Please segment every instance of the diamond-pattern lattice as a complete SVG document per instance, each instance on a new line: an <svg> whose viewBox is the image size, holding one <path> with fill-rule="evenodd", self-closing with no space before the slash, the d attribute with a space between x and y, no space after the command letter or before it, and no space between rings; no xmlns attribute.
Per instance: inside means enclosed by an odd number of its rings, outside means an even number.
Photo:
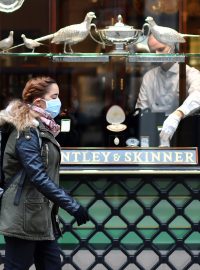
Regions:
<svg viewBox="0 0 200 270"><path fill-rule="evenodd" d="M187 207L186 206L184 211L186 216L187 217L194 223L197 223L198 224L200 220L200 203L199 199L197 200L193 200Z"/></svg>
<svg viewBox="0 0 200 270"><path fill-rule="evenodd" d="M159 230L159 224L150 216L145 216L137 225L136 227L138 231L142 236L146 239L151 239L153 235L155 235Z"/></svg>
<svg viewBox="0 0 200 270"><path fill-rule="evenodd" d="M188 189L184 186L181 184L176 185L171 191L170 190L169 197L170 201L174 203L177 207L182 206L188 201L189 201L190 197L190 193Z"/></svg>
<svg viewBox="0 0 200 270"><path fill-rule="evenodd" d="M137 260L139 264L142 268L143 269L151 269L157 264L159 259L157 254L154 251L150 250L144 250L137 256Z"/></svg>
<svg viewBox="0 0 200 270"><path fill-rule="evenodd" d="M160 222L165 223L168 221L169 221L169 219L173 217L175 213L175 210L173 206L166 200L161 200L153 209L154 218L155 216Z"/></svg>
<svg viewBox="0 0 200 270"><path fill-rule="evenodd" d="M187 265L187 264L191 262L191 256L185 251L175 250L177 251L175 251L169 256L169 260L175 267L175 269L184 269Z"/></svg>
<svg viewBox="0 0 200 270"><path fill-rule="evenodd" d="M105 257L105 262L112 268L110 269L114 269L118 270L121 269L122 265L124 265L125 264L127 260L127 256L120 250L116 249L117 250L111 250Z"/></svg>
<svg viewBox="0 0 200 270"><path fill-rule="evenodd" d="M104 226L105 229L113 239L119 239L120 236L125 233L127 229L127 225L121 218L117 216L114 216L109 219L109 220Z"/></svg>
<svg viewBox="0 0 200 270"><path fill-rule="evenodd" d="M159 196L158 197L158 192L153 186L149 184L144 184L146 185L143 185L137 193L137 197L138 199L144 206L149 207L157 200L158 200Z"/></svg>
<svg viewBox="0 0 200 270"><path fill-rule="evenodd" d="M173 175L116 175L83 175L61 175L61 185L88 210L90 217L90 222L79 227L73 217L60 208L60 218L63 236L58 240L61 248L61 253L63 269L76 270L195 270L200 270L200 190L200 183L198 175L183 175L179 176ZM2 251L4 248L4 244L2 236L0 239Z"/></svg>
<svg viewBox="0 0 200 270"><path fill-rule="evenodd" d="M175 243L175 239L170 236L167 232L162 232L160 233L156 236L152 242L155 245L157 249L162 250L169 250L173 247Z"/></svg>
<svg viewBox="0 0 200 270"><path fill-rule="evenodd" d="M126 233L128 234L124 236L121 240L121 244L126 250L129 254L134 254L135 251L139 249L142 245L143 244L143 240L139 235L134 232L128 232L130 233Z"/></svg>
<svg viewBox="0 0 200 270"><path fill-rule="evenodd" d="M98 250L106 250L112 243L112 242L111 238L107 238L109 237L102 232L97 232L96 234L92 236L88 242L91 246L93 249Z"/></svg>
<svg viewBox="0 0 200 270"><path fill-rule="evenodd" d="M137 221L135 220L138 220L143 214L143 208L134 200L130 200L121 208L120 212L123 217L130 223L133 223Z"/></svg>
<svg viewBox="0 0 200 270"><path fill-rule="evenodd" d="M169 225L169 231L171 231L174 236L178 239L182 239L187 233L188 235L188 231L189 233L191 229L191 224L182 216L176 216L173 220Z"/></svg>

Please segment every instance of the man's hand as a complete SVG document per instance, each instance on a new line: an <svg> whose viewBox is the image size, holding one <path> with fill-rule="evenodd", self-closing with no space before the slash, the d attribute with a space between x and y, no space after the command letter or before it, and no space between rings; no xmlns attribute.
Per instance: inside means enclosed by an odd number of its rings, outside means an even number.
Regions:
<svg viewBox="0 0 200 270"><path fill-rule="evenodd" d="M174 112L168 116L166 120L164 121L162 129L160 135L160 146L170 146L170 141L179 124L179 123L183 116L182 112L178 111L176 111Z"/></svg>

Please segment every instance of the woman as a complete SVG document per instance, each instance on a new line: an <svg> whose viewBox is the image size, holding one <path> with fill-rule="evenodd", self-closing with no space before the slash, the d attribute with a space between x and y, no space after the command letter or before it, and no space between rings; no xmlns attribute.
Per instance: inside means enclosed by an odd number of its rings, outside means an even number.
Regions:
<svg viewBox="0 0 200 270"><path fill-rule="evenodd" d="M45 270L61 270L61 261L58 247L55 235L59 232L56 223L56 215L59 206L75 217L78 225L85 223L89 220L87 212L71 197L62 189L58 186L59 180L60 146L54 137L59 133L60 128L53 119L59 114L61 105L59 98L59 89L57 83L51 77L38 77L29 80L26 85L23 91L23 101L14 101L10 103L6 109L0 112L0 125L7 123L12 124L14 128L7 142L4 154L3 165L3 170L5 177L5 182L8 186L3 195L1 203L0 222L0 234L3 234L5 239L5 270L28 270L34 261L36 269ZM12 180L12 184L8 183Z"/></svg>

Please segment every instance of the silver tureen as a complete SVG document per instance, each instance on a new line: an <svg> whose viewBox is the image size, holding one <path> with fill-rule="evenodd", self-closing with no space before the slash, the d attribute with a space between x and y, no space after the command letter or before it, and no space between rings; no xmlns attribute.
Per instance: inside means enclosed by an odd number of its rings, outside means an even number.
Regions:
<svg viewBox="0 0 200 270"><path fill-rule="evenodd" d="M149 24L145 23L142 28L143 29L136 29L132 26L126 25L123 22L122 16L118 14L118 21L112 26L108 26L103 29L97 29L95 25L91 26L95 26L95 30L97 34L98 34L101 41L98 41L91 33L91 37L97 42L102 44L104 47L107 46L111 46L115 45L115 50L111 52L116 53L120 53L125 52L125 46L131 43L134 44L139 42L137 41L141 42L146 38L149 33ZM147 33L145 36L144 30L145 32L145 28L147 28Z"/></svg>

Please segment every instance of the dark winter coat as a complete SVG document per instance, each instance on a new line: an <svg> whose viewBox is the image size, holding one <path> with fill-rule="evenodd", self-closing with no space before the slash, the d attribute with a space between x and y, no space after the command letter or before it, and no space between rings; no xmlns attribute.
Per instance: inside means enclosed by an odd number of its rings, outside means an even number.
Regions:
<svg viewBox="0 0 200 270"><path fill-rule="evenodd" d="M17 125L17 117L15 117L15 122L10 121L15 127L8 140L4 154L3 167L6 182L19 172L25 170L25 178L19 202L16 206L14 200L18 188L19 176L9 187L5 192L1 201L0 222L0 234L31 240L53 240L55 237L55 226L53 226L57 212L57 204L72 215L77 211L80 205L70 196L64 190L58 186L59 182L60 148L56 140L52 134L41 122L31 118L29 125L20 123L20 131ZM1 123L3 114L0 112L0 125ZM9 118L7 114L4 120Z"/></svg>

